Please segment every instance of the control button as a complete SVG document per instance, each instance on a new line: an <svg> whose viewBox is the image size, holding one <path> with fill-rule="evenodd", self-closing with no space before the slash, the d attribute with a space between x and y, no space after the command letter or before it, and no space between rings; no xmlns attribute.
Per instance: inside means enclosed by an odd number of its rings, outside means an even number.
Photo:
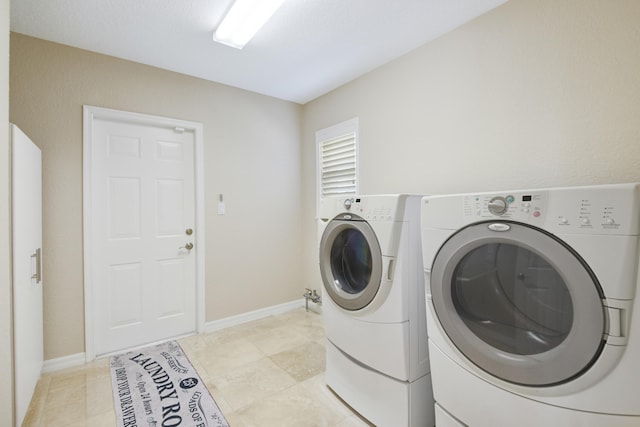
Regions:
<svg viewBox="0 0 640 427"><path fill-rule="evenodd" d="M533 216L537 218L538 217L541 215L541 212L537 210L535 210L532 214Z"/></svg>
<svg viewBox="0 0 640 427"><path fill-rule="evenodd" d="M526 202L522 204L523 207L528 208L532 205L531 204L527 202Z"/></svg>
<svg viewBox="0 0 640 427"><path fill-rule="evenodd" d="M615 223L615 220L612 218L607 218L605 221L606 224L611 225Z"/></svg>
<svg viewBox="0 0 640 427"><path fill-rule="evenodd" d="M488 209L491 213L496 215L500 215L506 212L508 208L507 200L502 197L494 197L489 201L488 205Z"/></svg>
<svg viewBox="0 0 640 427"><path fill-rule="evenodd" d="M523 207L522 212L527 213L531 212L530 211L530 209L528 208L524 208Z"/></svg>
<svg viewBox="0 0 640 427"><path fill-rule="evenodd" d="M515 199L514 198L512 195L510 195L506 197L506 202L509 204L513 203Z"/></svg>
<svg viewBox="0 0 640 427"><path fill-rule="evenodd" d="M568 219L564 217L560 217L559 220L560 223L563 224L568 224Z"/></svg>
<svg viewBox="0 0 640 427"><path fill-rule="evenodd" d="M588 218L582 218L581 222L582 222L583 225L589 225L590 223L590 219Z"/></svg>

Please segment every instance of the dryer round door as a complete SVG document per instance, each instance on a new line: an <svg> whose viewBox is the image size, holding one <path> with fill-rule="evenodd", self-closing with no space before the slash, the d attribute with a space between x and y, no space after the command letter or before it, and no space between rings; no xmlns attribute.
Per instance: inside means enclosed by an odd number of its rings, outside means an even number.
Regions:
<svg viewBox="0 0 640 427"><path fill-rule="evenodd" d="M601 288L590 268L569 246L556 237L542 230L524 224L502 221L474 224L458 231L443 244L434 261L431 278L432 301L439 321L454 345L474 364L495 377L515 384L540 387L560 384L572 380L590 367L600 355L604 345L605 315Z"/></svg>
<svg viewBox="0 0 640 427"><path fill-rule="evenodd" d="M320 268L324 286L326 291L332 300L341 307L347 310L358 310L367 306L374 298L377 293L381 283L382 273L382 259L381 250L373 229L366 221L357 215L343 214L330 221L322 236L320 247Z"/></svg>

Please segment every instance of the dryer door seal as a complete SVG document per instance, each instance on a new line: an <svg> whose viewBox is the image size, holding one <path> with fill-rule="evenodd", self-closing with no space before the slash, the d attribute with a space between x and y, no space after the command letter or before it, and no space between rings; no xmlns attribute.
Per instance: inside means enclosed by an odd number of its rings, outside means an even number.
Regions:
<svg viewBox="0 0 640 427"><path fill-rule="evenodd" d="M473 363L490 374L505 381L528 386L549 386L569 381L588 369L602 352L606 321L601 289L594 275L578 254L556 237L542 230L520 223L500 221L506 227L495 227L496 222L478 223L460 230L444 243L434 261L431 277L432 300L440 323L455 346Z"/></svg>
<svg viewBox="0 0 640 427"><path fill-rule="evenodd" d="M364 308L374 299L380 287L383 271L381 250L378 241L372 228L363 218L350 214L336 217L327 225L321 240L319 257L320 261L320 269L325 289L332 300L344 309L352 311Z"/></svg>

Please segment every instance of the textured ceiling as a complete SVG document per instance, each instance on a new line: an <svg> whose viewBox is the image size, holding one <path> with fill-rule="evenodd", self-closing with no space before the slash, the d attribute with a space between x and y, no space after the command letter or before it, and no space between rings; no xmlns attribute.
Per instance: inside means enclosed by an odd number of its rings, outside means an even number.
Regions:
<svg viewBox="0 0 640 427"><path fill-rule="evenodd" d="M243 49L238 50L212 41L213 32L234 0L11 0L11 31L141 63L213 81L286 100L303 104L400 56L505 2L501 0L288 0Z"/></svg>

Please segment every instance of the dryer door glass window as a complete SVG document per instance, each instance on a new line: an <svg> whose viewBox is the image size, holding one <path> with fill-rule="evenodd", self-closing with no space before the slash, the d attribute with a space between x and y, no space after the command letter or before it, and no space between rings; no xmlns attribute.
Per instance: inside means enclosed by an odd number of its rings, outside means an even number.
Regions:
<svg viewBox="0 0 640 427"><path fill-rule="evenodd" d="M367 306L374 298L379 290L382 279L382 254L375 233L369 224L361 218L355 215L349 215L349 220L335 218L327 226L322 237L320 247L320 269L325 289L330 299L343 308L349 310L358 310Z"/></svg>
<svg viewBox="0 0 640 427"><path fill-rule="evenodd" d="M505 352L521 355L532 355L549 351L562 343L571 331L573 320L573 307L569 290L559 273L542 257L529 249L512 244L490 243L478 247L467 253L458 264L453 274L451 291L454 307L466 326L478 337L490 345Z"/></svg>
<svg viewBox="0 0 640 427"><path fill-rule="evenodd" d="M350 294L357 294L363 291L370 281L373 267L372 253L369 245L365 237L359 230L351 228L347 228L338 233L332 245L330 258L332 274L337 286L343 291Z"/></svg>
<svg viewBox="0 0 640 427"><path fill-rule="evenodd" d="M495 377L517 384L532 386L549 386L569 381L585 372L598 358L604 346L603 337L606 331L602 293L595 276L581 258L566 244L556 237L539 229L520 223L501 221L498 228L496 222L474 224L458 231L443 244L434 260L430 283L433 307L440 323L451 341L469 361Z"/></svg>

